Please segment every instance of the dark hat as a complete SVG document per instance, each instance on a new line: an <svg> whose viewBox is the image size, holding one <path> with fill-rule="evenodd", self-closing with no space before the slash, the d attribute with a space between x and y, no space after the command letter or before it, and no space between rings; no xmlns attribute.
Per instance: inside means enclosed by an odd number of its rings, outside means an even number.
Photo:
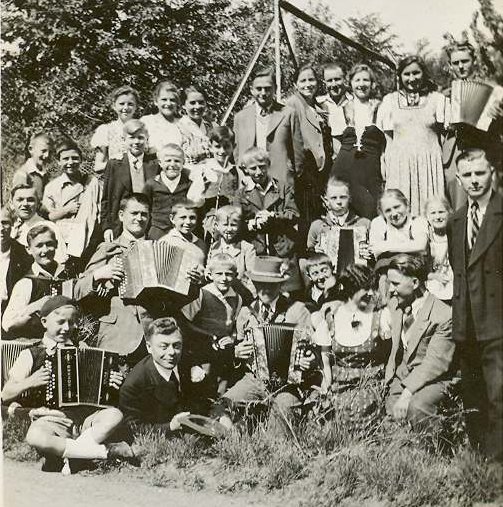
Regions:
<svg viewBox="0 0 503 507"><path fill-rule="evenodd" d="M268 256L257 256L252 270L246 273L249 278L254 282L275 283L281 283L287 280L290 277L285 273L288 268L288 263L283 258Z"/></svg>
<svg viewBox="0 0 503 507"><path fill-rule="evenodd" d="M51 313L59 308L66 306L71 306L78 310L78 303L74 300L62 295L56 295L47 300L42 307L40 311L40 317L46 317Z"/></svg>

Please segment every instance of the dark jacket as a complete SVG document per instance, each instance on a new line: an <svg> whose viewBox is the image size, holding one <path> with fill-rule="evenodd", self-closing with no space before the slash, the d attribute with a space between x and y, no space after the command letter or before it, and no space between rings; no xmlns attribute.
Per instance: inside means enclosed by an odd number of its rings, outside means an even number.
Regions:
<svg viewBox="0 0 503 507"><path fill-rule="evenodd" d="M26 275L30 269L33 263L33 259L26 250L26 248L15 240L11 240L10 261L6 276L6 286L8 299L3 301L1 305L2 315L6 308L15 283Z"/></svg>

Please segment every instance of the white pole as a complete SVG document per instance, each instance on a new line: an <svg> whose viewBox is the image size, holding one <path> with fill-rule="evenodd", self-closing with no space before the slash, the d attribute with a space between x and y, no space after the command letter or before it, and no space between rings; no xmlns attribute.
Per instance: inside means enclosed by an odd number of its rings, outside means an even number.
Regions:
<svg viewBox="0 0 503 507"><path fill-rule="evenodd" d="M276 87L276 100L279 102L281 99L281 63L280 46L281 42L280 37L280 13L279 0L273 0L274 4L274 19L275 41L275 65Z"/></svg>

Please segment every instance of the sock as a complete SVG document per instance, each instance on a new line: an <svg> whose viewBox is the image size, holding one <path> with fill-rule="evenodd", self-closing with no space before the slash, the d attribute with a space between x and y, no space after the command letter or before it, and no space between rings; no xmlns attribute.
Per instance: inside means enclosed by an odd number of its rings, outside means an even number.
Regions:
<svg viewBox="0 0 503 507"><path fill-rule="evenodd" d="M64 450L63 458L90 459L106 459L108 455L108 452L105 445L100 445L87 440L77 441L79 440L66 439L65 452Z"/></svg>

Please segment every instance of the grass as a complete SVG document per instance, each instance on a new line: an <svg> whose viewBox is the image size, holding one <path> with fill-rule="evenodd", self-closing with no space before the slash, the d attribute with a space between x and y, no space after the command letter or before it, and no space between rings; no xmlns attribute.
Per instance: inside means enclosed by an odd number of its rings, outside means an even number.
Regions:
<svg viewBox="0 0 503 507"><path fill-rule="evenodd" d="M503 467L487 461L468 447L463 430L461 409L457 404L437 420L437 424L418 432L409 427L381 418L368 425L352 425L343 407L330 408L330 417L325 417L329 404L325 401L317 403L313 412L292 427L295 437L286 438L267 428L264 419L248 417L232 429L223 440L214 441L188 434L167 440L157 433L147 433L139 436L136 443L143 449L141 468L122 467L124 473L136 475L153 485L219 492L228 495L243 495L250 500L262 501L268 505L311 506L388 506L407 507L430 506L467 506L484 504L503 505ZM7 457L20 460L36 460L36 455L22 441L27 428L25 421L7 420L4 426L4 450ZM108 473L111 466L100 466L101 473ZM446 434L445 427L452 429Z"/></svg>

